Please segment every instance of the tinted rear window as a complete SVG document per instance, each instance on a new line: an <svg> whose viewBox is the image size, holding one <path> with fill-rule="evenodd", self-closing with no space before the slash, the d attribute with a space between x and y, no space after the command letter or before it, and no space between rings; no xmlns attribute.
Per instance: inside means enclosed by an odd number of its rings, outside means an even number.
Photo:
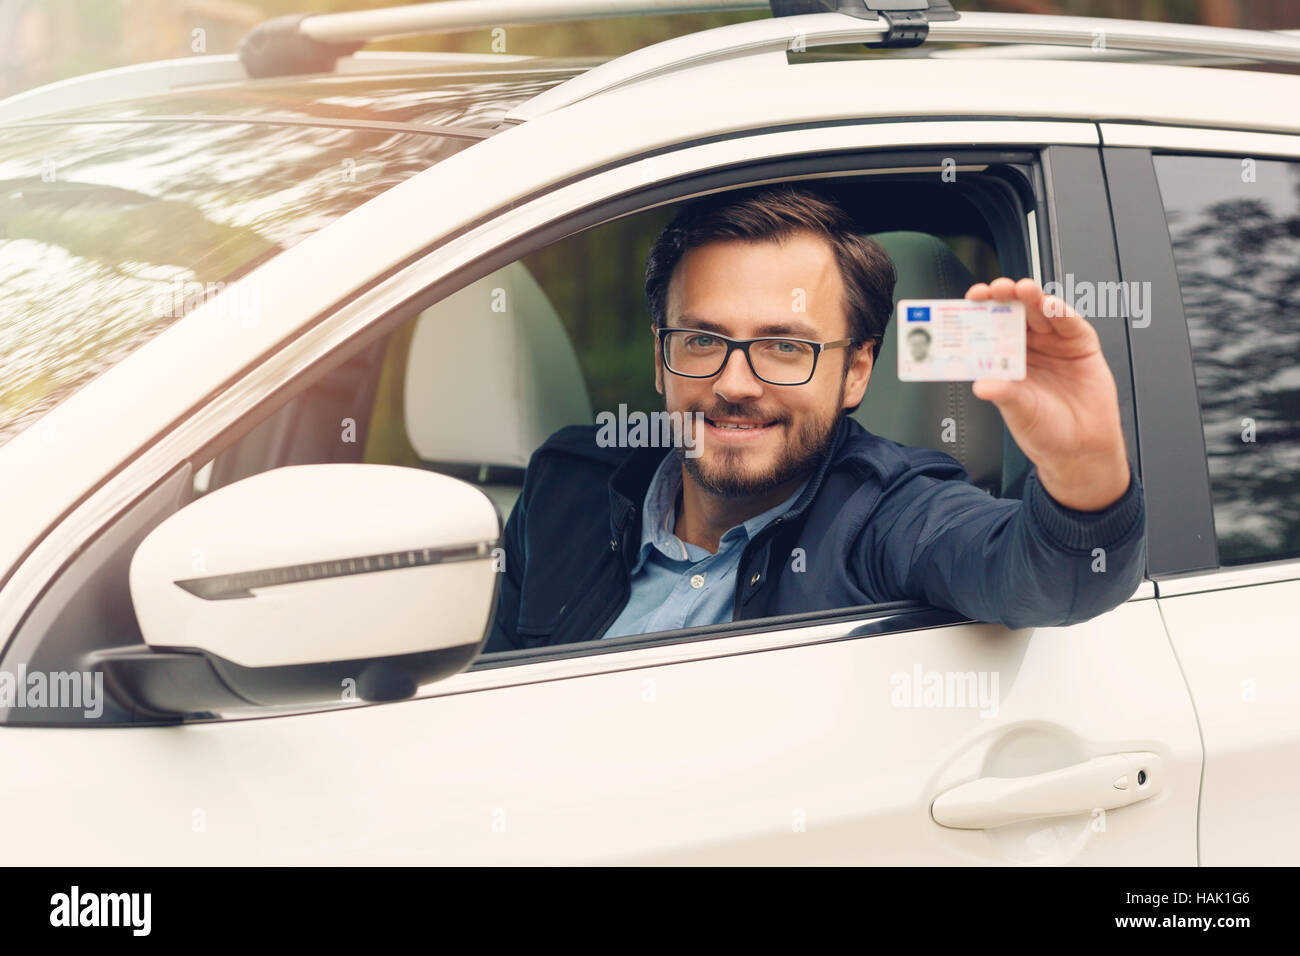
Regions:
<svg viewBox="0 0 1300 956"><path fill-rule="evenodd" d="M1300 163L1281 160L1170 155L1153 157L1171 236L1193 356L1213 500L1216 535L1221 565L1235 565L1300 557L1300 345Z"/></svg>

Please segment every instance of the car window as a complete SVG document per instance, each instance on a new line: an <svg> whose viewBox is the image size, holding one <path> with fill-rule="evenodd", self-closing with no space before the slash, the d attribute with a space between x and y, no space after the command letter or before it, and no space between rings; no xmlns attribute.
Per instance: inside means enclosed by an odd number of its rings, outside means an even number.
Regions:
<svg viewBox="0 0 1300 956"><path fill-rule="evenodd" d="M0 128L0 352L0 444L237 277L374 196L474 142L474 138L360 129L233 123L104 123L72 125L18 125ZM228 303L255 322L257 301Z"/></svg>
<svg viewBox="0 0 1300 956"><path fill-rule="evenodd" d="M653 343L644 288L646 258L652 243L679 207L673 204L599 226L552 244L509 265L445 303L417 316L391 336L364 454L367 462L421 466L422 458L412 445L407 415L412 408L407 390L408 367L427 381L432 373L411 362L410 347L418 324L429 330L445 315L450 322L467 321L479 304L491 314L493 295L503 307L509 307L511 291L526 281L533 322L543 324L574 361L571 377L538 360L528 369L501 364L500 373L545 377L538 398L568 409L633 413L663 411L663 399L654 389ZM924 237L947 250L958 273L989 279L1001 273L995 238L983 217L946 185L902 175L887 182L843 184L839 198L869 234L880 235L896 261ZM927 418L934 432L923 431L917 412L922 403L895 403L884 364L893 357L883 350L879 368L857 417L873 432L908 443L954 452L953 443L943 442L942 415ZM475 479L479 463L497 466L492 477L501 479L500 465L520 468L545 436L523 427L510 430L516 414L500 411L501 417L482 416L500 432L527 436L520 446L509 450L509 461L467 462L453 470ZM912 284L924 280L907 272L903 267L896 299L934 291ZM454 376L453 366L471 367L466 341L444 374ZM541 415L548 425L591 424L592 417L563 421ZM991 491L996 490L1001 473L982 475ZM1000 465L1001 431L989 438ZM483 343L482 349L507 349L508 342ZM514 495L505 493L498 502L513 503ZM456 394L449 377L445 398ZM441 455L443 465L452 463L446 454Z"/></svg>
<svg viewBox="0 0 1300 956"><path fill-rule="evenodd" d="M199 459L175 470L171 483L123 514L101 546L74 563L79 575L59 578L66 590L49 590L48 604L15 639L12 654L48 668L88 653L139 644L143 640L127 588L127 568L140 537L174 509L247 477L286 466L335 462L368 462L440 472L477 485L507 518L519 498L531 455L550 436L568 424L599 424L599 417L664 409L653 383L655 343L644 293L646 253L677 208L669 205L615 217L528 252L439 298L419 295L385 335L332 353L275 402L258 404ZM893 173L848 179L839 201L896 262L896 297L957 297L975 280L1029 271L1027 217L1012 197L998 227L957 191L978 184L972 174L962 186ZM912 383L900 393L892 358L882 347L868 397L855 416L872 431L909 444L947 451L960 461L987 491L997 489L1005 433L995 408L975 404L968 383ZM898 626L925 626L962 617L949 611L917 619L918 607L833 600L802 617L853 619L885 615ZM754 616L739 625L715 625L646 634L645 641L705 639L772 620ZM554 642L559 655L589 651L592 634ZM480 656L487 667L524 662L531 651ZM555 548L577 555L570 527L555 534ZM965 444L958 446L941 437L955 417ZM507 574L503 547L492 570Z"/></svg>
<svg viewBox="0 0 1300 956"><path fill-rule="evenodd" d="M367 416L362 461L435 470L474 483L493 500L504 522L520 498L531 454L562 426L622 421L664 412L664 399L654 389L654 339L645 292L646 259L652 244L680 207L675 203L610 221L550 244L503 267L423 310L389 336L371 410ZM900 174L823 183L868 234L883 245L899 273L894 297L960 297L975 282L1027 267L1027 247L1022 235L1007 235L950 184L933 177ZM853 416L870 431L910 446L935 448L959 460L978 487L997 497L1018 495L1004 490L1005 429L996 408L971 397L969 383L898 383L895 324L891 321L865 400ZM300 409L294 419L265 423L264 435L303 435ZM214 473L222 484L244 473L219 460ZM969 188L986 187L986 195L1004 195L972 175ZM344 447L335 442L319 453L337 456Z"/></svg>
<svg viewBox="0 0 1300 956"><path fill-rule="evenodd" d="M1157 155L1154 160L1174 253L1191 345L1204 434L1220 563L1230 565L1300 557L1300 326L1300 162L1236 157Z"/></svg>

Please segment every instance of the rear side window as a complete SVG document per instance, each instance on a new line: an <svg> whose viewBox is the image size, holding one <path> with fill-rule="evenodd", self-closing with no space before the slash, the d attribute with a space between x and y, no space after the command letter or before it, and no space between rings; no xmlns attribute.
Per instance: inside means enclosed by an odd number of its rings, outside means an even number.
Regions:
<svg viewBox="0 0 1300 956"><path fill-rule="evenodd" d="M1233 565L1300 557L1300 162L1261 159L1163 155L1153 158L1168 222L1190 338L1207 452L1220 564Z"/></svg>

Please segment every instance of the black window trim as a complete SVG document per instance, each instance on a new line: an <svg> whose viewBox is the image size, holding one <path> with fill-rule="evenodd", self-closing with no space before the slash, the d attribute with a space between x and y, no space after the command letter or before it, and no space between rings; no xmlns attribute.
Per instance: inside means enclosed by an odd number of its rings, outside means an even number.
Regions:
<svg viewBox="0 0 1300 956"><path fill-rule="evenodd" d="M1151 320L1148 328L1128 329L1138 416L1138 433L1144 460L1142 476L1147 508L1149 572L1158 583L1160 577L1219 568L1207 456L1189 334L1163 202L1149 147L1102 147L1121 269L1126 280L1151 282Z"/></svg>
<svg viewBox="0 0 1300 956"><path fill-rule="evenodd" d="M875 604L783 615L685 628L536 648L480 654L466 672L476 672L504 667L693 643L705 640L773 633L779 631L847 623L859 623L848 632L783 646L802 646L806 643L825 643L869 636L976 623L964 615L914 601L893 601Z"/></svg>

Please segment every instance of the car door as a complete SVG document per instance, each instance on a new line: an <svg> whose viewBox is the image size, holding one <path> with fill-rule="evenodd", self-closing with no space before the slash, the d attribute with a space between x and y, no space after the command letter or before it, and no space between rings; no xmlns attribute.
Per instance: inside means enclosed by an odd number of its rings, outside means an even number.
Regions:
<svg viewBox="0 0 1300 956"><path fill-rule="evenodd" d="M1201 862L1208 865L1294 863L1300 855L1300 830L1293 809L1300 794L1300 707L1293 676L1300 660L1294 609L1300 598L1300 441L1294 425L1300 410L1300 283L1300 136L1111 124L1102 126L1123 270L1149 284L1159 320L1131 332L1141 436L1151 509L1148 536L1160 608L1196 707L1206 755L1199 832Z"/></svg>
<svg viewBox="0 0 1300 956"><path fill-rule="evenodd" d="M730 625L599 646L575 645L532 657L497 656L406 701L104 730L40 727L2 728L0 750L24 782L3 794L3 837L14 858L62 862L213 862L1080 863L1194 863L1200 748L1191 703L1148 582L1128 602L1082 625L1013 631L918 607L889 605ZM144 482L147 468L173 464L154 492L155 507L175 506L216 435L310 362L322 363L348 330L377 332L395 302L434 301L519 254L523 236L571 233L579 208L590 224L666 196L754 181L757 160L786 163L788 177L865 168L946 170L943 157L977 146L1030 152L1029 166L1055 186L1025 225L1041 275L1079 284L1117 280L1096 128L1088 123L902 122L780 132L694 146L608 168L512 209L361 294L234 385L241 402L212 403L119 478ZM1097 316L1104 347L1124 391L1128 359L1122 315ZM468 166L453 164L430 194L471 188ZM930 806L944 794L954 810L937 823ZM1134 445L1132 396L1124 397L1125 433ZM180 338L153 351L169 361ZM74 832L51 848L50 828L66 833ZM337 229L319 243L344 243ZM878 156L907 150L907 162Z"/></svg>

